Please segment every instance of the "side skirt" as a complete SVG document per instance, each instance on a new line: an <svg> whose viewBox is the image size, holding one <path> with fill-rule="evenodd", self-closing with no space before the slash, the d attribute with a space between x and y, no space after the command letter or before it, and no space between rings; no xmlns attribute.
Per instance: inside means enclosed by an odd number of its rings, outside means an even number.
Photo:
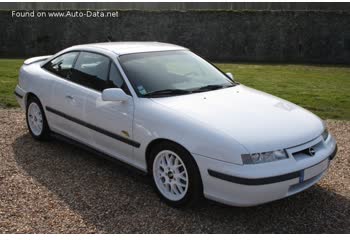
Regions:
<svg viewBox="0 0 350 240"><path fill-rule="evenodd" d="M50 136L57 140L70 144L90 152L96 155L97 156L110 161L117 164L118 165L126 168L136 172L143 175L147 175L147 172L144 171L131 165L126 163L119 159L110 156L106 154L88 146L87 145L72 139L61 134L56 133L51 131Z"/></svg>

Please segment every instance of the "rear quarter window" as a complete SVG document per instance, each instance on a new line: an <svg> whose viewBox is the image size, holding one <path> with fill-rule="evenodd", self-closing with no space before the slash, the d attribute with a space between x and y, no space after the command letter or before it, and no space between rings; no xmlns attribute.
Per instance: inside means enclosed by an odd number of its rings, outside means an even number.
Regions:
<svg viewBox="0 0 350 240"><path fill-rule="evenodd" d="M74 62L79 53L77 52L70 52L59 56L56 58L45 64L43 68L55 74L64 78L69 78L69 76L73 67Z"/></svg>

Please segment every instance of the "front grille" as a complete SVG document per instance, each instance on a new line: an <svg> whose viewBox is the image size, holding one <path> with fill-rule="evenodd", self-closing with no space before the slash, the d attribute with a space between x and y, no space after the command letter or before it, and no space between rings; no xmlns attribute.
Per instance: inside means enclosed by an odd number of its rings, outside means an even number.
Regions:
<svg viewBox="0 0 350 240"><path fill-rule="evenodd" d="M318 151L321 150L323 142L321 140L320 142L310 147L308 147L306 148L293 153L292 154L295 160L301 160L312 157L313 156L309 154L309 149L312 148L315 150L315 156L316 156Z"/></svg>

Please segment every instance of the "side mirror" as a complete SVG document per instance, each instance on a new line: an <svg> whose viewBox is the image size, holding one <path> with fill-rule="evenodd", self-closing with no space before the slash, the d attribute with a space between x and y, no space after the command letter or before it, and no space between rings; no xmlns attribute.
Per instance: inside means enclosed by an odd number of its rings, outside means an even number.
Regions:
<svg viewBox="0 0 350 240"><path fill-rule="evenodd" d="M125 93L122 89L118 88L111 88L103 90L102 95L102 100L105 101L120 101L118 102L126 101L131 97Z"/></svg>
<svg viewBox="0 0 350 240"><path fill-rule="evenodd" d="M228 72L228 73L225 74L232 80L234 80L234 78L233 74Z"/></svg>

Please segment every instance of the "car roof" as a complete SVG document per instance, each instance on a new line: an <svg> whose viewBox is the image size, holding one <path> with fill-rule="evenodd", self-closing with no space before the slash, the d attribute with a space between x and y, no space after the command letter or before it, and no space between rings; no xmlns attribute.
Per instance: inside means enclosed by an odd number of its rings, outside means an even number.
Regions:
<svg viewBox="0 0 350 240"><path fill-rule="evenodd" d="M186 50L186 48L176 45L167 43L157 42L106 42L102 43L96 43L74 46L74 48L86 48L86 47L90 48L103 49L111 51L118 55L131 54L131 53L152 52L160 51L181 50Z"/></svg>

